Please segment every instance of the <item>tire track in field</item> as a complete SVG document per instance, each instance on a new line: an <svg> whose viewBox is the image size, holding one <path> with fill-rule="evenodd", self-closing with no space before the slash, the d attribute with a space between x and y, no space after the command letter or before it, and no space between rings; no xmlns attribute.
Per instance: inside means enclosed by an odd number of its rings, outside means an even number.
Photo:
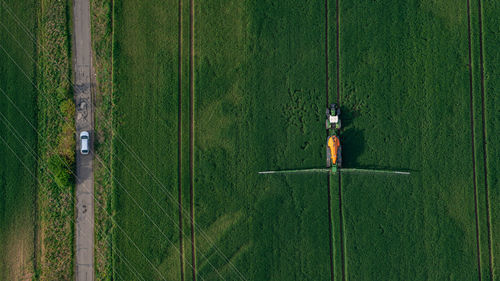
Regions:
<svg viewBox="0 0 500 281"><path fill-rule="evenodd" d="M339 225L341 260L341 264L342 280L345 281L345 262L343 224L342 197L341 177L341 173L338 173L339 218ZM339 27L340 23L339 14L339 0L336 0L336 86L337 96L336 101L338 106L340 106L340 70L339 63L340 59L339 40ZM335 280L334 270L333 249L332 216L331 193L331 181L329 173L327 182L328 188L328 203L330 238L330 260L331 280ZM328 30L329 26L328 19L328 0L325 0L325 47L326 69L326 106L329 107L329 68L328 45ZM329 137L328 129L327 131L327 137Z"/></svg>
<svg viewBox="0 0 500 281"><path fill-rule="evenodd" d="M194 223L194 0L190 0L190 22L189 49L190 47L189 61L190 75L189 73L190 85L190 213L191 235L191 243L192 265L192 269L193 281L196 281L196 249Z"/></svg>
<svg viewBox="0 0 500 281"><path fill-rule="evenodd" d="M333 248L333 231L332 216L331 195L330 178L330 174L328 174L327 177L327 183L328 189L327 187L328 195L327 197L328 201L328 209L329 229L329 237L330 257L330 263L331 281L334 281L334 269Z"/></svg>
<svg viewBox="0 0 500 281"><path fill-rule="evenodd" d="M339 207L339 216L340 232L339 230L340 236L341 263L342 281L346 281L345 262L344 234L343 231L344 230L343 223L343 217L342 194L342 184L341 186L342 180L341 174L339 171L338 176L338 185ZM340 29L339 6L339 0L336 0L336 75L337 81L336 85L337 95L337 103L340 108L340 49L339 44L340 38L340 32L339 27Z"/></svg>
<svg viewBox="0 0 500 281"><path fill-rule="evenodd" d="M469 74L469 84L470 92L469 90L470 102L470 111L471 133L472 159L473 184L474 202L475 221L476 235L476 249L477 253L478 275L478 280L482 280L481 265L480 243L479 236L479 230L478 207L477 189L476 180L476 174L475 151L474 124L473 97L473 85L472 62L471 35L471 28L470 5L470 0L467 0L467 9L468 31L468 52Z"/></svg>
<svg viewBox="0 0 500 281"><path fill-rule="evenodd" d="M182 145L182 0L178 0L178 195L179 217L179 239L180 269L181 281L184 281L184 250L183 237L182 202Z"/></svg>
<svg viewBox="0 0 500 281"><path fill-rule="evenodd" d="M345 267L345 255L344 248L343 219L342 200L341 175L342 174L338 173L338 183L339 189L338 187L339 201L339 212L340 236L340 240L341 260L341 264L342 280L344 281L346 280Z"/></svg>
<svg viewBox="0 0 500 281"><path fill-rule="evenodd" d="M333 250L333 233L332 212L331 195L330 172L327 176L328 206L329 232L329 245L330 263L331 281L334 281L334 260L333 255L334 257ZM329 53L328 44L328 31L329 27L328 20L328 0L324 0L325 9L325 59L326 81L326 108L329 108L329 62L328 51ZM328 139L328 130L327 128L326 133Z"/></svg>
<svg viewBox="0 0 500 281"><path fill-rule="evenodd" d="M493 281L493 268L492 247L491 224L490 211L489 192L487 172L487 160L486 139L485 116L485 107L484 72L483 43L482 26L482 13L481 0L478 0L478 11L479 33L479 44L480 66L481 99L482 133L483 140L482 145L484 157L483 156L484 173L485 195L486 212L487 222L488 248L489 266L489 270L490 280Z"/></svg>

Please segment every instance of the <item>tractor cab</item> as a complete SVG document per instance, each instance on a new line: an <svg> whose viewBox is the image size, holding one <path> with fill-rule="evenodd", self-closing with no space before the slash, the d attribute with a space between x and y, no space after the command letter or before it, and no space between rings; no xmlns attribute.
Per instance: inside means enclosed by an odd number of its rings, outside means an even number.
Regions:
<svg viewBox="0 0 500 281"><path fill-rule="evenodd" d="M336 171L338 170L336 169L341 167L342 158L341 160L341 150L340 141L337 135L332 135L327 138L326 153L326 158L327 168L331 168L331 170L334 174Z"/></svg>
<svg viewBox="0 0 500 281"><path fill-rule="evenodd" d="M327 130L332 129L338 130L341 128L340 113L340 109L334 102L332 105L331 103L330 108L326 108L326 128Z"/></svg>

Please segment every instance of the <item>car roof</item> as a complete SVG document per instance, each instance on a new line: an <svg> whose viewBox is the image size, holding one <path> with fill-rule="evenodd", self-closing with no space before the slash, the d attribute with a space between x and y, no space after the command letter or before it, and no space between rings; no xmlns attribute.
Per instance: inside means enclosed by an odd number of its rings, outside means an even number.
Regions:
<svg viewBox="0 0 500 281"><path fill-rule="evenodd" d="M88 150L88 142L86 139L82 141L81 145L81 147L82 145L81 150Z"/></svg>

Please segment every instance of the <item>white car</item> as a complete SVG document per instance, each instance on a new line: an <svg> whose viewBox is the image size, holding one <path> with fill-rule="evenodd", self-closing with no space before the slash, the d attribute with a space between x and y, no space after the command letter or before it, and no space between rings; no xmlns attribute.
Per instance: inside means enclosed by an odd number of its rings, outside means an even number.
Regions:
<svg viewBox="0 0 500 281"><path fill-rule="evenodd" d="M83 131L80 133L81 149L81 154L83 154L85 155L89 153L89 134L87 131Z"/></svg>

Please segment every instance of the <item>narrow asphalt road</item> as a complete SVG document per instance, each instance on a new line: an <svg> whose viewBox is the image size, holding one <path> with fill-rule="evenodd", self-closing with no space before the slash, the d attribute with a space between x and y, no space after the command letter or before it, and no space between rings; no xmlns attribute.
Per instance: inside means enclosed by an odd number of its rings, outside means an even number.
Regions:
<svg viewBox="0 0 500 281"><path fill-rule="evenodd" d="M93 140L94 136L93 121L93 110L91 77L92 73L91 52L90 13L90 5L89 0L74 0L74 36L73 40L74 52L74 61L73 61L75 84L74 89L74 96L76 107L76 124L77 140L76 167L77 174L76 193L75 254L75 279L78 281L94 281L94 220L93 155ZM79 134L83 131L88 131L90 135L90 152L87 156L80 153L80 145Z"/></svg>

